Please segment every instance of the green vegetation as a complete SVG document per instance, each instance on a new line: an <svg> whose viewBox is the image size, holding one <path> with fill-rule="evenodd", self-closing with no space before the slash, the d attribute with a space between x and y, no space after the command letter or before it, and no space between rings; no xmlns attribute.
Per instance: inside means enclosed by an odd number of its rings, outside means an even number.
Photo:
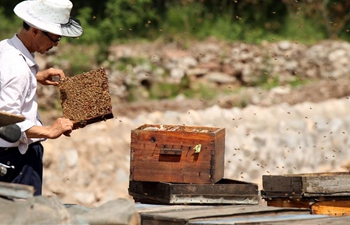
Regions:
<svg viewBox="0 0 350 225"><path fill-rule="evenodd" d="M163 1L155 0L111 0L101 1L93 0L89 1L75 0L72 15L80 20L84 28L84 34L79 40L80 44L98 43L107 46L115 42L133 41L143 39L151 41L158 39L162 39L166 41L183 40L187 38L204 39L211 36L230 41L246 41L252 43L259 43L263 40L279 39L292 40L303 42L310 42L328 38L338 38L349 40L348 30L350 23L348 13L350 9L350 3L346 1L329 0L325 1L281 1L269 0L261 1L257 0L241 1L185 0L180 1L174 0ZM17 31L21 22L13 14L13 8L16 3L10 0L3 0L0 8L1 30L0 39L10 36L13 31Z"/></svg>

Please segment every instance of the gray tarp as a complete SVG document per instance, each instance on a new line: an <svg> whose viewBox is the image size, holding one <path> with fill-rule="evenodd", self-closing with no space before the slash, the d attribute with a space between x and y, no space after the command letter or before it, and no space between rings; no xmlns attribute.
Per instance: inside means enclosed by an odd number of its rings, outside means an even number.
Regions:
<svg viewBox="0 0 350 225"><path fill-rule="evenodd" d="M106 203L96 208L89 208L77 205L66 205L60 202L56 196L49 197L41 196L35 196L37 197L32 197L25 200L16 200L14 201L0 198L0 224L19 224L23 225L28 224L34 224L38 225L45 224L61 224L102 225L115 225L119 224L136 225L140 223L140 218L132 201L120 198Z"/></svg>

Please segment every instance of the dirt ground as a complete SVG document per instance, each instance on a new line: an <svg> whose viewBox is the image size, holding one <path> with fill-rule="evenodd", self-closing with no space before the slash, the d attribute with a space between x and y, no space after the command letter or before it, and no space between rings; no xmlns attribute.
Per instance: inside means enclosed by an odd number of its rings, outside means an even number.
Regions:
<svg viewBox="0 0 350 225"><path fill-rule="evenodd" d="M343 78L345 79L315 81L303 86L288 89L282 93L274 90L265 91L258 88L255 88L235 94L222 96L215 101L211 101L209 102L197 99L185 100L164 100L130 103L126 103L115 105L113 105L113 111L116 116L123 116L131 118L135 118L138 114L142 112L167 111L185 112L190 109L195 110L204 109L217 103L221 108L230 108L236 105L243 105L243 101L247 104L254 104L260 106L268 106L285 102L292 105L307 101L317 103L332 98L341 98L350 95L350 83L349 79Z"/></svg>
<svg viewBox="0 0 350 225"><path fill-rule="evenodd" d="M96 205L115 197L111 192L118 193L119 197L130 197L127 193L128 168L129 162L127 158L129 152L130 124L133 119L137 120L137 115L160 111L173 111L183 113L190 113L190 110L201 110L214 105L218 105L223 108L230 108L236 105L246 105L253 104L262 107L266 107L284 102L292 105L307 101L317 103L333 98L342 98L350 95L349 79L335 80L316 81L297 88L279 87L269 90L263 90L259 88L250 88L235 94L221 96L211 102L196 99L188 100L183 99L171 100L149 101L130 103L116 104L112 106L116 123L102 123L98 126L91 126L75 131L72 138L68 139L64 137L45 142L45 178L46 182L45 193L55 194L65 202L87 205ZM40 114L44 124L52 124L53 120L62 114L58 111L45 111ZM97 154L95 150L101 141L104 145ZM118 178L120 182L116 184L116 179L105 179L105 177ZM119 151L112 151L116 145Z"/></svg>

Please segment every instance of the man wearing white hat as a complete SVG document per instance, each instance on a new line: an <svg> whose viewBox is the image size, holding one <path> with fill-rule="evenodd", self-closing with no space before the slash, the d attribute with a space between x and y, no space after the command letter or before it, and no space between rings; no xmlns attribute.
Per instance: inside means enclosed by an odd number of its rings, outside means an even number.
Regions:
<svg viewBox="0 0 350 225"><path fill-rule="evenodd" d="M34 53L37 52L43 54L59 43L61 37L77 37L82 35L83 30L78 21L70 17L70 13L73 6L69 0L29 0L19 3L14 9L15 14L23 20L23 27L18 34L15 34L11 39L7 39L0 42L0 110L6 112L17 115L21 115L25 117L25 121L17 123L21 130L21 136L17 142L12 143L0 138L0 163L11 165L15 167L4 176L0 177L0 181L24 184L34 186L35 191L34 195L41 195L42 189L42 174L43 166L42 162L43 152L43 148L40 142L46 139L54 139L59 137L63 134L69 137L73 127L73 123L69 119L59 118L50 126L43 126L39 118L36 92L37 82L44 85L58 85L58 82L53 81L53 77L59 76L62 80L65 76L62 70L52 68L39 72L39 68L34 59Z"/></svg>

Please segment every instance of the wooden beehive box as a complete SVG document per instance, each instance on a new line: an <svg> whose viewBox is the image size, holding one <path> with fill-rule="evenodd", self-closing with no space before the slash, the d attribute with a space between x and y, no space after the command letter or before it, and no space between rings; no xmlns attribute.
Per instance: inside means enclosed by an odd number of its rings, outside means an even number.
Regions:
<svg viewBox="0 0 350 225"><path fill-rule="evenodd" d="M160 182L183 183L204 184L215 183L224 177L225 131L223 128L177 125L150 125L146 124L131 131L130 174L130 180L135 181L149 181Z"/></svg>
<svg viewBox="0 0 350 225"><path fill-rule="evenodd" d="M210 204L208 205L217 204L236 204L253 205L259 203L259 192L257 184L227 179L222 179L214 184L193 184L157 182L133 181L129 181L129 195L134 197L135 202L155 204Z"/></svg>
<svg viewBox="0 0 350 225"><path fill-rule="evenodd" d="M350 215L350 172L331 172L327 173L313 173L299 174L277 175L263 175L263 183L262 198L266 200L268 206L287 207L291 207L310 208L313 214L342 215Z"/></svg>
<svg viewBox="0 0 350 225"><path fill-rule="evenodd" d="M103 68L99 68L88 72L71 77L66 78L59 83L60 96L62 109L64 117L74 121L74 125L73 129L81 128L89 124L113 118L111 102L111 98L109 92L108 78Z"/></svg>

